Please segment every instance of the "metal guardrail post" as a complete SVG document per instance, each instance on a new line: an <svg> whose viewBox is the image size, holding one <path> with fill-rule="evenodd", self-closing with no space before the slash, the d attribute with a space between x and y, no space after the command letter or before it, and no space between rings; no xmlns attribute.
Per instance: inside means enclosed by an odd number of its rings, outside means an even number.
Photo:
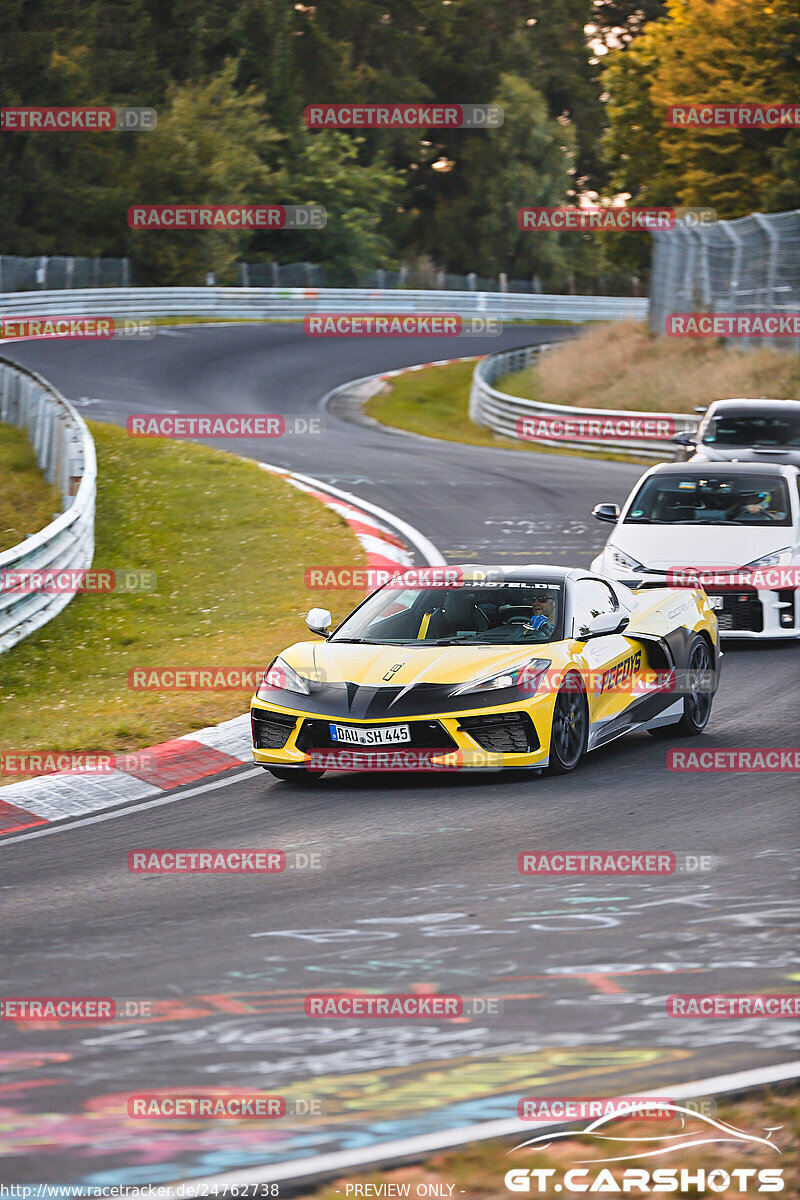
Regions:
<svg viewBox="0 0 800 1200"><path fill-rule="evenodd" d="M774 304L775 282L779 236L764 214L758 212L752 214L753 219L759 224L764 231L769 241L770 248L769 252L766 283L766 303L771 311Z"/></svg>
<svg viewBox="0 0 800 1200"><path fill-rule="evenodd" d="M516 320L554 319L580 323L593 320L647 319L648 303L646 298L544 295L527 293L397 289L377 296L374 288L233 288L208 286L191 288L110 288L59 290L37 293L37 315L54 316L97 314L115 317L202 316L285 319L327 310L342 312L452 312L463 315L479 312L506 322ZM0 311L9 316L30 312L30 293L0 293Z"/></svg>
<svg viewBox="0 0 800 1200"><path fill-rule="evenodd" d="M518 421L526 417L553 416L591 419L640 418L668 418L673 421L676 432L696 429L701 418L689 415L582 408L531 401L499 391L492 385L501 375L529 366L542 353L552 347L546 344L491 355L477 363L473 373L469 407L470 420L502 436L518 440ZM663 459L669 443L620 438L614 441L542 441L563 448L622 451L657 460Z"/></svg>

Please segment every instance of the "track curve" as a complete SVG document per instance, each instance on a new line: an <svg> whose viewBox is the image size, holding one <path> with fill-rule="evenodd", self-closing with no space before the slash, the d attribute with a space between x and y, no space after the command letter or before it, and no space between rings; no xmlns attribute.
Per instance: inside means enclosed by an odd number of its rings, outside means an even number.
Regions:
<svg viewBox="0 0 800 1200"><path fill-rule="evenodd" d="M788 1059L798 1030L793 1021L676 1021L665 1017L664 998L672 992L792 991L798 978L793 953L798 917L796 778L787 776L675 776L666 772L664 748L641 734L592 755L577 774L564 779L437 778L425 781L332 777L313 791L295 791L260 773L236 773L222 788L179 790L173 803L2 846L3 991L9 995L114 995L170 1001L162 1019L111 1028L8 1028L0 1060L11 1073L0 1140L8 1182L155 1182L314 1155L514 1114L519 1095L614 1095ZM237 450L321 478L389 509L423 531L450 561L588 563L604 538L588 511L597 500L622 501L640 467L437 442L342 421L328 412L324 438L236 446ZM311 413L325 392L350 378L412 364L426 357L414 339L309 343L297 326L168 329L149 343L31 344L3 348L50 379L91 418L123 423L128 412L158 410ZM799 647L729 646L705 746L791 746L800 727ZM287 1129L134 1127L124 1117L124 1095L134 1091L217 1086L317 1096L327 1101L325 1117L299 1120ZM435 990L503 998L503 1017L453 1022L313 1022L303 1015L302 995L340 986L390 991ZM718 855L719 869L695 879L559 881L522 879L516 872L517 853L536 848L673 850ZM152 846L272 846L325 853L326 869L260 880L243 876L136 877L124 868L129 849ZM555 337L551 326L480 342L435 343L437 359ZM48 1151L33 1147L49 1112Z"/></svg>

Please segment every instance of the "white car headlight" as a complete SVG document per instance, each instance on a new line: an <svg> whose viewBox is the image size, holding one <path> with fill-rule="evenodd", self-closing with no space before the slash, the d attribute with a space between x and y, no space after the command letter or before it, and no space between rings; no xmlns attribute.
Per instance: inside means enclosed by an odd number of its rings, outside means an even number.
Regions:
<svg viewBox="0 0 800 1200"><path fill-rule="evenodd" d="M791 547L787 547L763 556L745 565L740 569L745 570L788 564L791 561L792 553Z"/></svg>
<svg viewBox="0 0 800 1200"><path fill-rule="evenodd" d="M255 695L260 699L266 700L270 698L270 693L276 691L287 691L304 695L310 695L310 688L307 681L300 676L284 659L278 656L273 661L265 672Z"/></svg>
<svg viewBox="0 0 800 1200"><path fill-rule="evenodd" d="M620 568L637 572L645 569L643 565L631 557L615 546L609 545L607 548L613 563Z"/></svg>
<svg viewBox="0 0 800 1200"><path fill-rule="evenodd" d="M534 659L512 668L457 686L450 694L454 696L483 692L493 690L503 690L515 687L534 693L544 673L551 664L551 660Z"/></svg>

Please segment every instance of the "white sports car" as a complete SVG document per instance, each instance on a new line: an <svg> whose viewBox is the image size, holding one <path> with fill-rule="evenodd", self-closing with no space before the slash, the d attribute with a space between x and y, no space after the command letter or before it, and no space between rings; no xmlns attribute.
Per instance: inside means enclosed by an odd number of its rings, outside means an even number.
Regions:
<svg viewBox="0 0 800 1200"><path fill-rule="evenodd" d="M702 584L709 596L723 637L752 638L799 638L800 630L800 471L794 466L748 463L713 463L693 462L658 464L640 479L620 511L616 504L598 504L592 515L616 525L601 553L592 563L592 570L638 588Z"/></svg>

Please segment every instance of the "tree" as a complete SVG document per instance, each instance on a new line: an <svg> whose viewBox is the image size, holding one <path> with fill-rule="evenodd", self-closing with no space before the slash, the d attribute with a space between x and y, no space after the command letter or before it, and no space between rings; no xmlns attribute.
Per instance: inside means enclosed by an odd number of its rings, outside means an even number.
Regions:
<svg viewBox="0 0 800 1200"><path fill-rule="evenodd" d="M628 45L642 33L649 22L660 19L666 15L666 0L593 0L593 10L592 23L596 34L610 50Z"/></svg>
<svg viewBox="0 0 800 1200"><path fill-rule="evenodd" d="M452 171L445 174L437 206L421 226L422 250L454 271L463 271L467 264L479 274L495 275L502 270L515 277L529 278L536 274L547 279L568 271L568 253L557 235L519 231L516 214L521 207L562 204L572 183L571 171L574 158L574 136L572 130L549 117L544 97L528 83L511 75L503 77L493 102L503 106L506 120L500 129L466 136ZM480 180L480 187L465 187L465 179Z"/></svg>
<svg viewBox="0 0 800 1200"><path fill-rule="evenodd" d="M237 64L232 60L206 83L171 87L156 130L141 137L123 190L127 203L119 209L119 221L124 224L126 207L134 203L238 204L275 202L283 184L281 173L270 171L267 162L280 137L263 117L263 97L251 89L239 95L235 87ZM144 279L155 284L202 284L210 270L221 283L237 283L235 266L248 235L238 230L201 230L169 231L152 229L128 231L128 244Z"/></svg>
<svg viewBox="0 0 800 1200"><path fill-rule="evenodd" d="M778 196L783 173L792 169L791 157L779 154L788 137L786 129L719 129L690 126L671 128L666 123L667 107L703 103L741 104L778 102L793 97L800 64L800 31L795 0L668 0L666 20L652 23L628 49L613 54L605 77L611 97L609 103L610 132L607 145L617 186L624 185L637 202L713 207L721 218L738 217L762 206L768 197Z"/></svg>
<svg viewBox="0 0 800 1200"><path fill-rule="evenodd" d="M285 169L281 201L293 204L322 204L327 210L327 224L322 230L256 234L247 250L259 257L280 261L310 261L323 266L342 286L355 283L363 272L392 263L393 247L388 231L393 212L402 194L402 179L379 157L366 166L359 162L360 139L335 131L310 132L302 126L282 148Z"/></svg>

